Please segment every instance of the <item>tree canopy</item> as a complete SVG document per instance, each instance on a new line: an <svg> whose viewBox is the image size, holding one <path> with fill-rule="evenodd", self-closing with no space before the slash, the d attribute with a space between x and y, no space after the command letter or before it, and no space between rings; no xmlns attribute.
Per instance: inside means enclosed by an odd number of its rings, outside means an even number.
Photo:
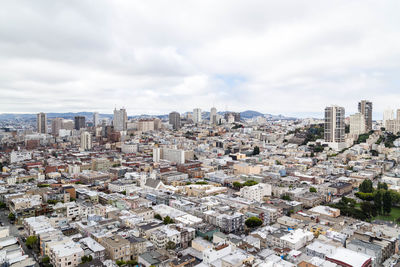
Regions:
<svg viewBox="0 0 400 267"><path fill-rule="evenodd" d="M263 224L262 220L257 217L254 216L249 218L245 221L245 225L250 228L254 228L262 225Z"/></svg>

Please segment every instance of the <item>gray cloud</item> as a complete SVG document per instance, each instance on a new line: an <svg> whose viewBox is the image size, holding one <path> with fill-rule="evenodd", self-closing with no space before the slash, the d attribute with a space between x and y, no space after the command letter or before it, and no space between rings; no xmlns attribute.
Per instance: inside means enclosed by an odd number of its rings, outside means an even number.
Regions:
<svg viewBox="0 0 400 267"><path fill-rule="evenodd" d="M396 13L400 4L396 1L239 1L232 0L207 1L101 1L77 0L68 2L39 0L35 1L10 1L2 3L0 14L0 112L26 112L97 111L110 113L115 106L126 106L128 114L163 113L173 110L186 111L196 107L207 109L214 105L219 109L229 108L237 110L254 109L264 112L298 115L322 113L324 106L331 104L344 105L348 113L356 110L356 102L361 99L371 99L378 113L388 106L398 108L400 96L399 81L400 37L398 33L400 18Z"/></svg>

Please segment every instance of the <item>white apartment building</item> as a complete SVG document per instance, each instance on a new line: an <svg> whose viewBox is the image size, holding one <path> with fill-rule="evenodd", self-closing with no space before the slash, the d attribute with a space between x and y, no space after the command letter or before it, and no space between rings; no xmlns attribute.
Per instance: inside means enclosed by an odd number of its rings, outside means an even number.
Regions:
<svg viewBox="0 0 400 267"><path fill-rule="evenodd" d="M261 183L251 186L247 186L240 189L240 196L243 198L256 201L261 202L265 196L271 196L272 186L269 184Z"/></svg>
<svg viewBox="0 0 400 267"><path fill-rule="evenodd" d="M364 115L360 113L355 113L357 114L350 115L350 134L353 135L358 135L366 133L366 128L365 119Z"/></svg>
<svg viewBox="0 0 400 267"><path fill-rule="evenodd" d="M28 151L12 151L10 154L10 163L14 163L23 161L32 159L32 152Z"/></svg>
<svg viewBox="0 0 400 267"><path fill-rule="evenodd" d="M65 244L58 244L51 247L50 248L50 261L54 267L74 267L79 265L81 261L81 259L84 255L84 251L83 250L79 244L72 241Z"/></svg>
<svg viewBox="0 0 400 267"><path fill-rule="evenodd" d="M68 165L68 173L71 175L76 175L80 173L80 166L78 165Z"/></svg>
<svg viewBox="0 0 400 267"><path fill-rule="evenodd" d="M196 123L201 123L202 121L202 110L199 108L195 108L193 111L193 122Z"/></svg>
<svg viewBox="0 0 400 267"><path fill-rule="evenodd" d="M118 110L114 109L113 126L115 131L125 131L127 128L127 114L126 109L122 109Z"/></svg>
<svg viewBox="0 0 400 267"><path fill-rule="evenodd" d="M65 203L66 209L66 215L69 220L71 220L79 216L79 212L80 212L79 206L76 205L76 202L67 202L69 203Z"/></svg>
<svg viewBox="0 0 400 267"><path fill-rule="evenodd" d="M83 151L90 150L92 147L92 143L91 134L89 132L85 131L84 131L81 133L80 148Z"/></svg>
<svg viewBox="0 0 400 267"><path fill-rule="evenodd" d="M166 160L180 164L186 163L185 162L185 152L184 150L169 148L154 148L153 151L153 161L155 162L159 162L160 160L161 159Z"/></svg>
<svg viewBox="0 0 400 267"><path fill-rule="evenodd" d="M281 237L280 239L283 245L283 247L285 247L289 248L293 250L298 250L305 246L308 243L313 240L314 236L315 235L311 232L306 230L300 229L295 229L297 230L292 230L287 234Z"/></svg>
<svg viewBox="0 0 400 267"><path fill-rule="evenodd" d="M233 250L231 245L224 244L216 247L210 248L203 250L203 264L204 262L207 266L211 266L210 263L211 263L226 256L230 254Z"/></svg>
<svg viewBox="0 0 400 267"><path fill-rule="evenodd" d="M121 152L124 153L134 153L138 152L138 144L136 143L123 143L121 146Z"/></svg>

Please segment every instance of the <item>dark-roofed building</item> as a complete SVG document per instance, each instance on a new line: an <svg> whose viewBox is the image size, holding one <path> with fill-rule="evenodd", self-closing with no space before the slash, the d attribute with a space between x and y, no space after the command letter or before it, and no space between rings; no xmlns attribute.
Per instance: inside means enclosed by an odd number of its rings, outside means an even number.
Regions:
<svg viewBox="0 0 400 267"><path fill-rule="evenodd" d="M138 256L138 263L146 267L149 267L153 265L156 266L166 266L166 264L169 260L169 258L168 257L163 255L157 251L152 251L144 253Z"/></svg>
<svg viewBox="0 0 400 267"><path fill-rule="evenodd" d="M352 190L352 184L343 182L339 182L333 184L328 187L328 190L331 194L340 196L343 195L350 193Z"/></svg>

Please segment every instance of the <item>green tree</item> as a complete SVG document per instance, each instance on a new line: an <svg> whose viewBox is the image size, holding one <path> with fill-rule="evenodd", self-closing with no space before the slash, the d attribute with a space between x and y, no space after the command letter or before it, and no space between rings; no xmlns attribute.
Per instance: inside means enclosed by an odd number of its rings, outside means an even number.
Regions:
<svg viewBox="0 0 400 267"><path fill-rule="evenodd" d="M383 205L383 213L389 215L391 211L392 207L392 199L391 195L389 191L385 191L382 198Z"/></svg>
<svg viewBox="0 0 400 267"><path fill-rule="evenodd" d="M289 201L291 201L291 199L289 195L283 195L282 194L281 199Z"/></svg>
<svg viewBox="0 0 400 267"><path fill-rule="evenodd" d="M388 190L388 185L385 183L378 182L377 188L378 190L383 189L384 190Z"/></svg>
<svg viewBox="0 0 400 267"><path fill-rule="evenodd" d="M16 217L15 217L14 213L12 213L10 212L8 216L9 220L14 221L15 221Z"/></svg>
<svg viewBox="0 0 400 267"><path fill-rule="evenodd" d="M122 260L117 260L116 263L118 266L122 266L122 265L126 264L126 262Z"/></svg>
<svg viewBox="0 0 400 267"><path fill-rule="evenodd" d="M257 155L260 154L260 148L257 146L255 146L253 150L253 155Z"/></svg>
<svg viewBox="0 0 400 267"><path fill-rule="evenodd" d="M377 212L375 208L374 209L374 205L367 201L365 201L361 203L361 210L366 214L368 218L375 217L377 214Z"/></svg>
<svg viewBox="0 0 400 267"><path fill-rule="evenodd" d="M243 188L243 184L239 182L233 182L232 184L235 189L240 189L242 186Z"/></svg>
<svg viewBox="0 0 400 267"><path fill-rule="evenodd" d="M364 180L361 184L359 188L359 191L365 193L372 193L373 191L373 185L371 180L365 179L367 180Z"/></svg>
<svg viewBox="0 0 400 267"><path fill-rule="evenodd" d="M26 244L27 247L31 249L36 245L38 240L37 237L38 236L29 236L26 240L25 244Z"/></svg>
<svg viewBox="0 0 400 267"><path fill-rule="evenodd" d="M375 194L373 199L374 203L374 207L376 211L378 214L382 214L382 194L380 190L378 190Z"/></svg>
<svg viewBox="0 0 400 267"><path fill-rule="evenodd" d="M166 245L166 249L171 250L172 250L176 248L176 244L174 242L170 241L168 241Z"/></svg>
<svg viewBox="0 0 400 267"><path fill-rule="evenodd" d="M4 202L0 201L0 209L2 209L6 208L6 204Z"/></svg>
<svg viewBox="0 0 400 267"><path fill-rule="evenodd" d="M135 260L130 260L125 263L129 265L127 266L133 266L131 267L136 266L138 265L138 262Z"/></svg>
<svg viewBox="0 0 400 267"><path fill-rule="evenodd" d="M126 190L125 190L121 192L123 195L126 195Z"/></svg>
<svg viewBox="0 0 400 267"><path fill-rule="evenodd" d="M45 264L50 263L50 258L47 256L46 256L42 258L41 262Z"/></svg>
<svg viewBox="0 0 400 267"><path fill-rule="evenodd" d="M250 228L254 228L262 225L263 223L261 219L257 217L253 216L249 218L245 221L245 225Z"/></svg>
<svg viewBox="0 0 400 267"><path fill-rule="evenodd" d="M90 262L94 259L93 258L91 255L87 256L86 255L81 258L82 263Z"/></svg>
<svg viewBox="0 0 400 267"><path fill-rule="evenodd" d="M169 224L173 224L174 222L174 220L168 216L167 216L163 219L163 223L166 225Z"/></svg>
<svg viewBox="0 0 400 267"><path fill-rule="evenodd" d="M257 184L259 183L253 180L249 180L245 182L244 181L243 186L252 186Z"/></svg>
<svg viewBox="0 0 400 267"><path fill-rule="evenodd" d="M363 200L370 201L372 201L374 198L374 193L368 193L358 192L354 194L359 198Z"/></svg>
<svg viewBox="0 0 400 267"><path fill-rule="evenodd" d="M316 193L317 191L318 190L314 187L310 187L309 190L309 192Z"/></svg>
<svg viewBox="0 0 400 267"><path fill-rule="evenodd" d="M163 220L160 214L155 214L154 217L156 219Z"/></svg>

